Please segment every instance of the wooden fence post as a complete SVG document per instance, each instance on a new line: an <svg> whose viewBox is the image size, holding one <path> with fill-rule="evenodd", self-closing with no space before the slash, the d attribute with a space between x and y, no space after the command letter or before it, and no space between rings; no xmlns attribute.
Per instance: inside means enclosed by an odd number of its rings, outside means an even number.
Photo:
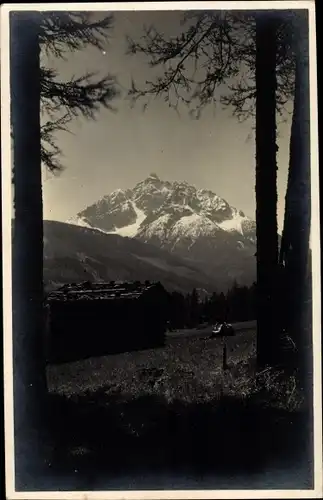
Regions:
<svg viewBox="0 0 323 500"><path fill-rule="evenodd" d="M225 339L223 339L223 350L222 367L223 371L227 370L228 369L227 358L227 348Z"/></svg>

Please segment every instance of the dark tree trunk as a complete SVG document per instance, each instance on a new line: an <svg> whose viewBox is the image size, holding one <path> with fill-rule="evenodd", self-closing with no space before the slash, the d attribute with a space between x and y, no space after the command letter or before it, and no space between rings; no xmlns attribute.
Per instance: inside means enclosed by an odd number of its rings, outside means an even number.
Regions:
<svg viewBox="0 0 323 500"><path fill-rule="evenodd" d="M288 181L285 203L285 215L283 235L283 243L280 256L280 261L284 268L286 284L286 330L296 345L294 363L303 373L303 383L308 378L307 373L309 366L305 367L306 353L311 353L311 287L309 242L310 236L311 210L310 163L310 114L309 91L309 59L308 36L308 20L297 15L294 26L295 30L295 53L296 57L294 106L290 142L290 159Z"/></svg>
<svg viewBox="0 0 323 500"><path fill-rule="evenodd" d="M277 152L276 137L276 28L277 20L269 13L259 14L256 20L256 211L257 253L257 360L259 369L276 362L279 331L276 321L276 305L278 254L277 214L277 171L276 156Z"/></svg>
<svg viewBox="0 0 323 500"><path fill-rule="evenodd" d="M44 461L43 450L47 403L47 393L43 338L43 240L42 195L40 145L40 52L38 34L37 13L15 13L10 15L11 101L11 119L13 143L13 186L14 190L13 255L12 277L13 281L13 349L15 444L16 476L17 486L22 483L29 470L35 473L34 467Z"/></svg>

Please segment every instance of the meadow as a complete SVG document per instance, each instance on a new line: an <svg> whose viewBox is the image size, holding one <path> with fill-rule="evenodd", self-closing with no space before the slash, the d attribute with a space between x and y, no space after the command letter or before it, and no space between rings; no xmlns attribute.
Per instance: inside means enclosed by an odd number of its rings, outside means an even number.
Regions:
<svg viewBox="0 0 323 500"><path fill-rule="evenodd" d="M52 419L55 447L51 458L52 466L64 473L76 471L82 478L80 489L96 488L98 476L113 477L127 473L166 473L170 471L180 474L246 474L264 471L276 462L290 464L310 453L309 422L302 405L302 394L298 391L294 378L276 370L268 369L256 376L255 367L255 330L249 330L227 339L228 369L222 370L223 339L197 338L170 339L163 348L107 356L48 367L48 383L52 405ZM309 484L311 480L307 474L306 480Z"/></svg>

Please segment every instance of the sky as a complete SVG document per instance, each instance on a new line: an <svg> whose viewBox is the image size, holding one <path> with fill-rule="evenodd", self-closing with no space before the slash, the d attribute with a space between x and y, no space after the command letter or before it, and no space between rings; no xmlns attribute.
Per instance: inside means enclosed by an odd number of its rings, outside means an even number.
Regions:
<svg viewBox="0 0 323 500"><path fill-rule="evenodd" d="M161 98L153 99L144 113L140 102L132 107L127 95L132 77L139 85L152 78L153 74L144 55L127 55L126 35L138 40L143 33L143 25L153 25L167 37L177 35L180 29L181 12L119 12L115 13L114 26L109 35L104 52L91 48L67 55L66 60L44 59L44 65L56 68L62 81L74 75L79 76L88 71L94 71L101 75L110 74L116 76L121 87L121 96L111 103L116 109L116 113L102 108L94 122L79 117L72 121L67 132L57 134L57 143L63 153L62 162L66 168L57 177L43 170L44 219L65 221L113 190L130 188L153 172L165 180L184 180L196 187L210 189L233 206L241 210L248 216L255 218L255 139L251 120L241 123L232 114L232 109L207 106L199 120L192 119L184 105L180 107L178 114ZM282 227L289 154L289 143L291 120L287 115L287 121L278 125L278 226Z"/></svg>

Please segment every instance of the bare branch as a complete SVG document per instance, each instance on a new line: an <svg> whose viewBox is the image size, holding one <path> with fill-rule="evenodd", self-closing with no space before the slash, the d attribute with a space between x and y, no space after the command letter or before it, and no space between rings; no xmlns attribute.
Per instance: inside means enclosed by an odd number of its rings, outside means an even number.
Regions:
<svg viewBox="0 0 323 500"><path fill-rule="evenodd" d="M255 94L254 90L255 72L255 13L242 11L220 12L215 11L195 12L190 11L184 15L181 24L184 28L180 35L167 39L153 27L144 30L144 34L138 42L128 39L130 53L140 53L147 56L149 66L162 69L160 74L139 89L133 81L128 94L133 104L141 98L152 96L163 96L168 105L176 110L180 101L188 106L190 115L198 118L205 105L219 101L225 106L233 106L234 115L243 120L255 115ZM283 116L287 112L286 103L292 98L294 87L294 60L288 16L278 17L277 42L278 49L277 54L277 112ZM225 83L228 89L223 96L219 96L219 87Z"/></svg>
<svg viewBox="0 0 323 500"><path fill-rule="evenodd" d="M41 67L40 80L40 96L42 117L46 120L41 129L41 157L42 161L50 171L60 171L62 166L58 158L62 153L56 143L55 136L57 132L68 132L68 125L73 118L80 115L91 120L95 118L101 107L115 111L110 102L119 95L116 79L109 75L99 78L94 74L87 73L83 76L66 81L59 81L57 71L47 67ZM40 45L45 55L64 59L67 52L80 50L88 46L92 46L102 50L107 41L107 32L112 28L113 15L106 16L99 20L91 19L93 15L87 12L39 12L35 20L40 25Z"/></svg>

